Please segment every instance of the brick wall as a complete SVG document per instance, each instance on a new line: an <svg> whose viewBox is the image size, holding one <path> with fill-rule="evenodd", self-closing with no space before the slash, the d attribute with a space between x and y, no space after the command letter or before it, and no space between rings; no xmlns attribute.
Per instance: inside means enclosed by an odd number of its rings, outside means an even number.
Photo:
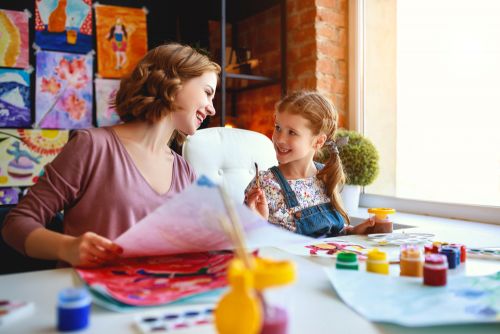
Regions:
<svg viewBox="0 0 500 334"><path fill-rule="evenodd" d="M288 69L287 88L288 92L300 89L316 89L324 94L335 103L341 117L341 124L347 124L347 39L347 0L287 0L287 63ZM253 56L261 60L261 64L254 74L275 77L279 77L281 69L280 58L280 17L279 5L238 23L238 46L250 48ZM242 92L237 95L236 115L231 115L231 103L229 97L227 103L227 121L237 127L249 129L263 133L269 136L272 134L274 105L281 97L280 84ZM211 51L215 53L220 43L220 25L216 22L210 22L210 38ZM227 26L227 43L231 46L231 26ZM218 120L214 120L212 125L218 125Z"/></svg>

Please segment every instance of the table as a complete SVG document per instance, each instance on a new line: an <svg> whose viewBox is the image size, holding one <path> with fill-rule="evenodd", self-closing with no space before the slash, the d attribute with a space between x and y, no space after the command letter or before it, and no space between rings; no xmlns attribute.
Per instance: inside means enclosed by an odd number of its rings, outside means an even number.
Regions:
<svg viewBox="0 0 500 334"><path fill-rule="evenodd" d="M463 325L420 328L408 328L389 324L373 323L365 319L346 306L337 296L324 272L323 266L333 264L327 259L313 259L292 255L274 248L261 249L261 255L281 259L291 259L296 263L298 270L298 280L287 292L294 316L290 324L290 333L296 334L347 333L359 333L368 334L373 333L402 334L425 333L429 334L464 333L500 333L500 324ZM0 299L13 299L34 301L36 309L33 315L0 330L6 333L56 333L56 302L57 294L62 288L74 286L80 283L72 269L58 269L0 276ZM484 246L500 246L500 226L456 221L448 219L417 216L404 214L397 217L399 222L417 227L408 231L430 232L445 240L464 243L473 247ZM129 313L117 313L95 306L92 311L90 328L80 333L138 333L133 324L133 315L148 314L151 310ZM500 261L469 259L465 269L466 275L480 275L500 271ZM200 333L213 333L213 329L207 327L203 329L174 331L175 334ZM170 309L174 311L179 307L164 307L159 310Z"/></svg>

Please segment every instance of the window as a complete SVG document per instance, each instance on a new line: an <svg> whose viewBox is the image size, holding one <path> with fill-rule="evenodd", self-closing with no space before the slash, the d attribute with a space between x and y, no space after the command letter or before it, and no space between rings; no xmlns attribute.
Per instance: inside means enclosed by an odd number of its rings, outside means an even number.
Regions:
<svg viewBox="0 0 500 334"><path fill-rule="evenodd" d="M357 0L350 10L355 10L354 42L350 47L355 78L351 83L351 118L360 115L353 124L375 143L381 158L381 172L375 183L364 189L366 198L381 196L387 199L395 198L417 201L424 208L426 203L452 203L470 211L474 208L492 213L487 221L500 222L500 19L500 2L496 0L478 0L473 2L464 0L391 0L367 1ZM451 211L448 216L457 217Z"/></svg>

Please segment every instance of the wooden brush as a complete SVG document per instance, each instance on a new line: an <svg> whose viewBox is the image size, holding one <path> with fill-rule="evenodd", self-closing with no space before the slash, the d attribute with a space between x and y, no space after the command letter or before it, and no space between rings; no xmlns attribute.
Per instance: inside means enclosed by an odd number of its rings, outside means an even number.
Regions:
<svg viewBox="0 0 500 334"><path fill-rule="evenodd" d="M226 232L234 246L237 255L242 261L247 268L251 268L253 265L251 258L246 251L246 246L245 242L243 229L239 220L239 218L235 208L229 196L223 187L219 185L219 191L223 200L229 219L226 216L222 215L218 218L223 228Z"/></svg>
<svg viewBox="0 0 500 334"><path fill-rule="evenodd" d="M255 163L256 175L256 182L257 188L261 189L260 188L260 181L259 170L258 165L255 161L254 165Z"/></svg>

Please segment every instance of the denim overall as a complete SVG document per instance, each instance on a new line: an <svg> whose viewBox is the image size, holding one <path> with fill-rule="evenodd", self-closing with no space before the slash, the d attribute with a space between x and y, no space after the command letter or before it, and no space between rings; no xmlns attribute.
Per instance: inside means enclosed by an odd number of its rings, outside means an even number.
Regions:
<svg viewBox="0 0 500 334"><path fill-rule="evenodd" d="M309 207L296 212L294 215L296 226L296 233L316 238L321 237L337 236L344 227L344 219L332 206L330 202L327 202ZM278 167L275 166L270 169L276 178L283 192L286 204L289 209L299 206L299 203L295 194L281 172ZM315 162L316 168L320 171L324 165Z"/></svg>

